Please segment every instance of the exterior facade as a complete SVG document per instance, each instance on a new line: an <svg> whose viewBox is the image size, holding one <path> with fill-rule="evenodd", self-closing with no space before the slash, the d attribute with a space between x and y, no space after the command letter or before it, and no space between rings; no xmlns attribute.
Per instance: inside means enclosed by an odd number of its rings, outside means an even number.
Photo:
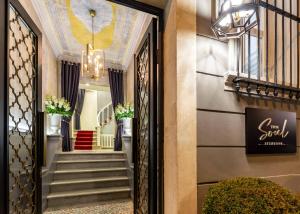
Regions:
<svg viewBox="0 0 300 214"><path fill-rule="evenodd" d="M253 108L291 112L296 113L296 136L299 129L298 123L299 105L297 101L298 92L295 88L297 76L293 69L299 68L299 59L291 60L299 56L299 49L287 48L286 54L285 47L299 47L299 37L286 44L284 39L285 25L290 26L288 30L297 34L299 26L286 21L281 17L268 17L268 5L260 13L263 18L267 17L262 26L270 25L268 29L262 28L262 36L256 36L261 43L262 53L255 55L258 69L256 82L251 82L250 61L247 66L248 72L240 72L239 68L245 65L238 60L244 60L241 53L236 51L236 43L231 40L222 40L217 38L212 30L212 26L216 18L216 1L210 0L203 1L188 0L148 1L124 1L114 0L114 2L156 15L159 20L158 36L160 36L159 51L154 53L158 55L159 73L158 77L152 76L157 85L151 86L153 91L157 93L157 112L152 109L149 114L157 116L151 119L155 125L151 128L156 131L150 135L160 143L156 145L160 153L150 153L150 162L153 166L150 195L145 213L164 213L168 214L195 213L202 213L202 208L209 188L220 181L236 177L253 177L264 178L279 184L295 194L300 192L299 178L300 174L300 158L297 150L299 146L299 137L296 141L295 152L288 154L247 154L246 108ZM0 20L0 88L0 169L0 209L0 213L8 213L9 206L5 203L9 200L9 176L7 175L9 167L7 160L9 153L6 145L9 141L8 91L10 86L7 71L9 67L8 47L9 0L0 0L0 15L5 18ZM42 30L37 35L42 37L41 44L42 50L39 56L39 81L44 85L36 90L43 99L48 94L56 96L60 93L58 60ZM34 28L43 29L31 1L23 0L11 0L22 6L32 21ZM132 72L128 74L126 81L127 87L126 95L131 102L135 100L132 77L136 64L132 61L130 65ZM251 90L258 92L261 78L270 85L263 85L264 89L272 88L274 96L266 98L262 96L250 94ZM241 77L248 77L243 94L230 84L233 77ZM284 81L284 60L289 71L285 76L291 80L287 88L277 88L278 82ZM262 63L270 73L258 74ZM292 14L299 17L299 5L297 4L298 11L292 11L292 5L287 6ZM285 54L277 63L277 51L282 49ZM277 99L276 90L283 91L282 99ZM247 50L249 57L251 43L249 34ZM277 33L274 29L280 28L280 37L272 38ZM283 96L288 91L293 94L289 99ZM32 205L42 202L35 196ZM37 103L37 110L43 110L42 104ZM162 177L156 178L156 169ZM277 13L283 15L283 7ZM160 199L156 201L154 195L159 195ZM40 210L35 210L31 213L40 213ZM33 185L37 184L39 180L34 180ZM140 206L139 202L135 202L135 206ZM156 136L157 129L160 134ZM282 74L279 78L279 70Z"/></svg>

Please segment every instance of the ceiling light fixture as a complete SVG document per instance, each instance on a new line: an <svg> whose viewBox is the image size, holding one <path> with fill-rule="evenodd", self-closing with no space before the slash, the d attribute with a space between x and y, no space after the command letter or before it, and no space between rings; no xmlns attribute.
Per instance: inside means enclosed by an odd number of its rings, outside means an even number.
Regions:
<svg viewBox="0 0 300 214"><path fill-rule="evenodd" d="M101 77L103 77L105 73L105 54L103 50L97 49L95 48L94 33L94 19L96 15L96 11L90 8L89 12L92 19L92 43L86 45L86 50L82 50L82 61L81 66L82 64L81 72L82 70L82 76L87 76L92 79L97 80Z"/></svg>
<svg viewBox="0 0 300 214"><path fill-rule="evenodd" d="M255 26L257 25L258 17L258 12L257 14L258 6L257 0L217 0L217 18L212 27L213 30L216 36L221 39L239 38L241 36L245 33L249 31Z"/></svg>

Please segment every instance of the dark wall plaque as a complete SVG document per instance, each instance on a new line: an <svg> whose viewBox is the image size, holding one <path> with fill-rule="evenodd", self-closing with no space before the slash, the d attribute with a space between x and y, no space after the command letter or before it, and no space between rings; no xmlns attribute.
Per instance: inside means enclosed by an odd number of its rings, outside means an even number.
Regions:
<svg viewBox="0 0 300 214"><path fill-rule="evenodd" d="M289 112L270 110L251 108L246 108L246 154L263 154L286 153L295 153L297 149L296 148L296 112Z"/></svg>

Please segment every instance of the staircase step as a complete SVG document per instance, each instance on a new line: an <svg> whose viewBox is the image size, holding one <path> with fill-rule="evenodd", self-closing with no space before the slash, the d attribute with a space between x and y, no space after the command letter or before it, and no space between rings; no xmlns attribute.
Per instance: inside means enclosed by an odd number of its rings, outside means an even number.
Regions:
<svg viewBox="0 0 300 214"><path fill-rule="evenodd" d="M125 165L125 159L104 159L102 160L93 159L89 160L66 160L56 161L56 168L57 170L64 169L80 169L99 168L108 167L106 168L115 167L124 167Z"/></svg>
<svg viewBox="0 0 300 214"><path fill-rule="evenodd" d="M96 140L90 141L92 142L82 141L78 142L77 140L77 143L75 139L73 142L74 145L97 145L98 142Z"/></svg>
<svg viewBox="0 0 300 214"><path fill-rule="evenodd" d="M75 136L80 137L93 137L98 134L97 133L96 131L94 132L88 132L84 133L80 132L74 133Z"/></svg>
<svg viewBox="0 0 300 214"><path fill-rule="evenodd" d="M74 135L77 137L87 137L85 138L90 137L96 137L94 136L98 133L79 133Z"/></svg>
<svg viewBox="0 0 300 214"><path fill-rule="evenodd" d="M79 141L90 141L97 140L97 137L83 137L79 136L81 137L76 137L76 140Z"/></svg>
<svg viewBox="0 0 300 214"><path fill-rule="evenodd" d="M93 143L93 141L86 141L80 140L76 140L75 145L92 145Z"/></svg>
<svg viewBox="0 0 300 214"><path fill-rule="evenodd" d="M62 192L58 193L52 193L47 196L48 204L49 207L59 207L72 205L77 204L90 203L109 200L113 200L129 198L130 196L130 188L128 187L116 187L112 188L101 188L89 190L71 191Z"/></svg>
<svg viewBox="0 0 300 214"><path fill-rule="evenodd" d="M76 135L75 133L74 138L74 139L79 138L92 138L96 139L97 137L97 133L96 133L92 135Z"/></svg>
<svg viewBox="0 0 300 214"><path fill-rule="evenodd" d="M89 160L94 159L101 160L106 159L104 160L113 159L121 159L125 158L125 153L123 152L108 152L82 151L76 151L74 152L60 152L56 153L57 155L57 160Z"/></svg>
<svg viewBox="0 0 300 214"><path fill-rule="evenodd" d="M96 132L96 130L76 130L73 132L78 133L87 133Z"/></svg>
<svg viewBox="0 0 300 214"><path fill-rule="evenodd" d="M50 192L53 193L63 192L70 191L85 190L98 188L119 187L129 186L129 178L125 176L121 177L113 177L95 178L75 179L59 181L55 181L51 183L50 184Z"/></svg>
<svg viewBox="0 0 300 214"><path fill-rule="evenodd" d="M61 170L57 170L53 172L53 178L55 181L62 180L78 179L85 178L92 178L109 177L122 176L126 176L127 174L127 168L125 167L112 167L110 168L106 168L86 169L79 169Z"/></svg>
<svg viewBox="0 0 300 214"><path fill-rule="evenodd" d="M76 145L75 143L74 149L77 150L92 150L92 145Z"/></svg>

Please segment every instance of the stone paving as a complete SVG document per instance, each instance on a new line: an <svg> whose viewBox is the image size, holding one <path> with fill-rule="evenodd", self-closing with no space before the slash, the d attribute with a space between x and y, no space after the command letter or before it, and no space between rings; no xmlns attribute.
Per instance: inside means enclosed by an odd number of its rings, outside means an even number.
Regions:
<svg viewBox="0 0 300 214"><path fill-rule="evenodd" d="M99 203L95 204L91 204L83 206L74 206L66 208L54 209L48 209L43 213L46 214L133 214L133 202L129 200L124 200L122 201L104 202L100 204Z"/></svg>

